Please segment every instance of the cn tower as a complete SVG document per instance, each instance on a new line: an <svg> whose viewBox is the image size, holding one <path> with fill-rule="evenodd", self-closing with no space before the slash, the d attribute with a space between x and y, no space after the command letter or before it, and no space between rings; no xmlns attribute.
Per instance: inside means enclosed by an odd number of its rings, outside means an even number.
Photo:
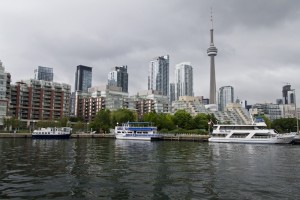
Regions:
<svg viewBox="0 0 300 200"><path fill-rule="evenodd" d="M210 94L209 103L212 104L216 104L216 85L215 68L215 63L214 58L217 54L217 49L214 45L213 36L213 26L212 29L210 31L210 38L211 36L210 46L207 50L208 57L209 55L210 57ZM212 19L211 20L212 22Z"/></svg>

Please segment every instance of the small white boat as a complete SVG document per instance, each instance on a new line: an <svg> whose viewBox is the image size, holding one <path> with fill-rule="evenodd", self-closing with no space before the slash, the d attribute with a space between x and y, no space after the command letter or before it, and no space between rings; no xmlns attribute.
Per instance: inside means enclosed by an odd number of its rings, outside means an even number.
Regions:
<svg viewBox="0 0 300 200"><path fill-rule="evenodd" d="M230 143L246 143L267 144L283 144L292 143L295 138L295 133L278 134L274 129L267 129L266 125L263 121L247 125L222 125L218 124L213 126L213 131L210 136L208 140L209 142Z"/></svg>
<svg viewBox="0 0 300 200"><path fill-rule="evenodd" d="M122 126L118 126L118 124L115 128L115 135L117 139L130 140L158 140L162 138L162 136L161 135L157 133L157 127L151 125L151 123L147 122L129 122L122 124Z"/></svg>
<svg viewBox="0 0 300 200"><path fill-rule="evenodd" d="M71 134L72 128L68 127L63 127L59 128L55 127L49 127L47 128L42 128L38 130L34 130L32 133L32 138L35 139L66 139L70 138Z"/></svg>

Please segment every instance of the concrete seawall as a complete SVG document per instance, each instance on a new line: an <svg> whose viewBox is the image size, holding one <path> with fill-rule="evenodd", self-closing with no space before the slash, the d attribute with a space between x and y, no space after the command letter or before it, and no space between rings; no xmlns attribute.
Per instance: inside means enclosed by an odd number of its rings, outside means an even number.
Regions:
<svg viewBox="0 0 300 200"><path fill-rule="evenodd" d="M195 135L177 134L164 134L162 140L179 141L192 141L207 142L208 140L208 135ZM82 133L80 134L72 134L70 138L75 138L73 139L80 138L108 138L115 139L115 135L113 134L90 134ZM0 133L0 138L31 138L31 134L29 133Z"/></svg>
<svg viewBox="0 0 300 200"><path fill-rule="evenodd" d="M31 134L29 133L0 133L0 138L31 138Z"/></svg>
<svg viewBox="0 0 300 200"><path fill-rule="evenodd" d="M194 135L176 134L164 134L162 138L162 140L187 141L192 141L207 142L209 136L207 135ZM113 134L73 134L72 133L71 138L111 138L115 139L115 135Z"/></svg>

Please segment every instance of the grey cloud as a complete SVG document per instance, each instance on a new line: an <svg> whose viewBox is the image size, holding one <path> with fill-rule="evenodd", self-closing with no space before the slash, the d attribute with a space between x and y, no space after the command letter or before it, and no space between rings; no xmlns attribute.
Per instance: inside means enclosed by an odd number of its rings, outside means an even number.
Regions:
<svg viewBox="0 0 300 200"><path fill-rule="evenodd" d="M12 76L14 81L33 77L33 70L39 65L53 67L56 81L65 81L73 86L74 80L75 67L80 64L87 65L93 67L93 85L103 84L107 83L107 74L112 67L119 65L128 65L129 77L129 90L131 95L140 90L147 89L148 63L153 57L170 54L170 80L173 80L175 64L184 61L190 61L194 67L194 91L196 95L208 96L209 72L209 59L205 52L209 45L210 13L210 7L213 5L215 37L215 44L219 51L216 59L217 87L230 84L236 88L236 95L242 99L248 99L253 102L260 101L271 101L280 96L281 87L284 81L290 82L295 89L300 88L300 84L297 77L299 60L297 53L300 47L297 43L299 28L299 2L295 0L288 1L270 0L262 1L230 0L226 1L170 0L163 1L157 0L125 0L121 1L115 0L106 1L88 0L83 2L79 0L65 1L56 0L48 1L41 0L13 1L3 0L0 9L0 26L2 30L0 37L0 58ZM264 87L256 80L263 80ZM289 70L282 71L283 67Z"/></svg>

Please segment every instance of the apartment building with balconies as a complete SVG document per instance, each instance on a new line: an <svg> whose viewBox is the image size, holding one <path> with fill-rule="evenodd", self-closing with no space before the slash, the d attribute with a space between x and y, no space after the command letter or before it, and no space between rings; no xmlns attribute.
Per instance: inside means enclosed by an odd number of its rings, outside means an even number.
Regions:
<svg viewBox="0 0 300 200"><path fill-rule="evenodd" d="M69 115L69 109L71 86L64 83L59 83L41 80L31 79L30 80L20 81L15 83L11 85L10 94L10 100L9 113L11 116L21 120L30 123L30 121L41 120L57 120Z"/></svg>

